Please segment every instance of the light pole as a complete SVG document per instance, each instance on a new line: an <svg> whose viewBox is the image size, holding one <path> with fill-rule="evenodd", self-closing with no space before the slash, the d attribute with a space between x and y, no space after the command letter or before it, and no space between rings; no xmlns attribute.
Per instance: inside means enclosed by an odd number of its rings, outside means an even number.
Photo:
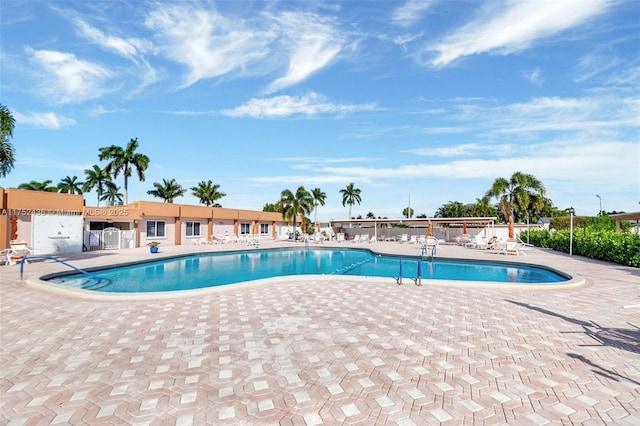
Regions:
<svg viewBox="0 0 640 426"><path fill-rule="evenodd" d="M602 215L602 199L601 195L597 194L596 193L596 197L599 198L599 209L598 216Z"/></svg>
<svg viewBox="0 0 640 426"><path fill-rule="evenodd" d="M570 240L569 255L572 256L573 235L573 217L575 213L575 211L573 207L570 207L568 210L570 214Z"/></svg>

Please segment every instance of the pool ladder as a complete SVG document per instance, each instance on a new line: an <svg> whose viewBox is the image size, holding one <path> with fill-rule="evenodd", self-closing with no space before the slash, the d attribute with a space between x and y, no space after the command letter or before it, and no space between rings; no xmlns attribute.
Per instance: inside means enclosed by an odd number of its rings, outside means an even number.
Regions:
<svg viewBox="0 0 640 426"><path fill-rule="evenodd" d="M53 260L66 266L89 277L85 280L79 282L78 286L83 289L99 290L111 284L113 282L109 279L105 279L72 265L53 256L39 255L25 256L20 262L20 279L23 280L24 266L27 260L34 259L46 259ZM96 280L95 284L87 285L92 280Z"/></svg>
<svg viewBox="0 0 640 426"><path fill-rule="evenodd" d="M422 258L418 259L417 267L416 278L411 278L414 282L414 284L418 286L422 286ZM398 277L395 278L396 282L399 286L403 284L403 271L402 258L400 258L399 263L399 272Z"/></svg>

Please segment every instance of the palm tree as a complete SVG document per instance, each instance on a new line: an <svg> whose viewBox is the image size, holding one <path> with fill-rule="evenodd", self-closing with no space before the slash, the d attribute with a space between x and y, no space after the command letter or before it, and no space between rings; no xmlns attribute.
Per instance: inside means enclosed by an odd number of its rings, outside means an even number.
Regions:
<svg viewBox="0 0 640 426"><path fill-rule="evenodd" d="M112 206L123 203L123 194L119 192L121 189L114 184L110 182L111 183L104 192L99 201L107 201L107 205Z"/></svg>
<svg viewBox="0 0 640 426"><path fill-rule="evenodd" d="M100 153L99 160L112 160L107 164L106 169L116 179L120 173L124 175L124 203L128 205L128 178L132 176L134 168L140 181L145 181L144 171L148 168L149 162L148 156L135 152L139 145L137 139L135 138L130 140L125 149L121 147L113 145L99 149Z"/></svg>
<svg viewBox="0 0 640 426"><path fill-rule="evenodd" d="M97 196L98 199L97 206L100 206L100 201L104 199L103 194L107 191L113 192L118 190L112 180L111 176L106 169L101 168L97 165L93 165L93 169L85 169L86 179L82 188L84 192L90 191L94 188L96 188Z"/></svg>
<svg viewBox="0 0 640 426"><path fill-rule="evenodd" d="M409 219L413 217L414 213L414 209L409 207L405 207L402 212L402 216L407 218Z"/></svg>
<svg viewBox="0 0 640 426"><path fill-rule="evenodd" d="M317 211L318 205L324 206L325 204L326 197L326 193L324 192L319 188L315 188L311 191L311 195L313 199L313 203L315 212L314 222L317 224L318 223L317 218Z"/></svg>
<svg viewBox="0 0 640 426"><path fill-rule="evenodd" d="M361 195L361 190L354 187L354 183L350 183L345 189L339 190L342 195L342 202L343 208L347 203L349 206L349 219L351 219L351 209L352 205L356 203L360 204L362 200Z"/></svg>
<svg viewBox="0 0 640 426"><path fill-rule="evenodd" d="M9 141L9 139L13 137L13 130L15 126L15 120L10 110L5 106L0 104L0 177L4 177L13 169L15 160L15 149Z"/></svg>
<svg viewBox="0 0 640 426"><path fill-rule="evenodd" d="M174 199L178 197L183 196L186 191L175 179L163 179L163 183L154 182L153 184L156 189L147 191L148 194L163 199L165 203L173 203Z"/></svg>
<svg viewBox="0 0 640 426"><path fill-rule="evenodd" d="M67 176L61 180L58 184L57 189L58 187L58 192L62 193L75 194L82 194L82 190L83 182L78 182L77 176L71 177Z"/></svg>
<svg viewBox="0 0 640 426"><path fill-rule="evenodd" d="M508 179L504 178L498 178L493 182L492 186L485 194L484 199L489 200L493 198L497 199L498 203L498 207L507 222L511 216L516 222L525 219L527 212L533 213L543 207L544 197L546 191L544 185L536 178L532 175L519 172L514 172L512 176Z"/></svg>
<svg viewBox="0 0 640 426"><path fill-rule="evenodd" d="M37 191L52 192L58 192L57 186L51 185L53 180L47 180L40 182L32 180L31 182L20 184L17 189Z"/></svg>
<svg viewBox="0 0 640 426"><path fill-rule="evenodd" d="M294 195L290 190L286 189L281 192L281 197L279 202L282 207L282 217L287 220L292 220L293 224L294 235L295 237L296 225L296 219L298 215L306 215L310 214L314 204L313 196L302 186L299 186Z"/></svg>
<svg viewBox="0 0 640 426"><path fill-rule="evenodd" d="M220 185L216 184L213 184L211 180L199 182L197 186L190 188L194 196L199 198L201 203L207 206L222 207L219 203L215 202L219 199L225 196L227 194L219 192Z"/></svg>

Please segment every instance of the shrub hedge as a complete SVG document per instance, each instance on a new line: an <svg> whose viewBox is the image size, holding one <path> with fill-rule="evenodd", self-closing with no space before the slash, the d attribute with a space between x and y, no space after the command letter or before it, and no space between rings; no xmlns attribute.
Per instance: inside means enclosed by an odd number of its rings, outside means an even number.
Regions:
<svg viewBox="0 0 640 426"><path fill-rule="evenodd" d="M573 228L573 244L572 253L578 255L635 267L640 267L640 235L629 232L614 231L587 227L587 228ZM562 229L551 232L544 230L530 230L528 237L530 243L539 247L550 248L557 251L569 252L570 238L570 229ZM520 235L523 240L527 240L527 230Z"/></svg>

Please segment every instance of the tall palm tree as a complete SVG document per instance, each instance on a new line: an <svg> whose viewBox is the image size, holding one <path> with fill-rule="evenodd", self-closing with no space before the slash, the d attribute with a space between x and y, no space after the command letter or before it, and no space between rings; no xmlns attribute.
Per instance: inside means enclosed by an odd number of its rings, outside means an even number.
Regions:
<svg viewBox="0 0 640 426"><path fill-rule="evenodd" d="M109 173L105 168L101 168L97 165L93 165L92 169L85 169L86 179L82 188L84 192L90 191L94 188L96 189L98 201L96 206L100 206L100 201L104 199L103 194L107 191L117 191L116 185L112 181L111 175Z"/></svg>
<svg viewBox="0 0 640 426"><path fill-rule="evenodd" d="M23 183L18 186L18 189L37 191L52 192L58 192L57 186L51 185L53 180L47 180L40 182L33 180L27 183Z"/></svg>
<svg viewBox="0 0 640 426"><path fill-rule="evenodd" d="M295 194L287 189L283 190L281 193L280 203L282 207L282 215L285 220L292 220L293 224L294 235L295 237L296 225L296 219L298 215L304 216L310 214L313 208L314 200L312 195L302 186L297 189Z"/></svg>
<svg viewBox="0 0 640 426"><path fill-rule="evenodd" d="M102 201L107 201L107 205L113 206L119 204L123 204L123 194L119 192L120 188L115 185L111 183L106 189L100 199Z"/></svg>
<svg viewBox="0 0 640 426"><path fill-rule="evenodd" d="M196 187L190 188L194 196L199 198L201 203L207 206L218 207L223 207L216 201L219 199L227 195L219 191L220 185L216 184L213 184L211 180L207 181L200 181Z"/></svg>
<svg viewBox="0 0 640 426"><path fill-rule="evenodd" d="M15 148L8 140L13 137L13 130L15 126L15 120L10 110L5 106L0 104L0 177L4 177L13 169L15 161Z"/></svg>
<svg viewBox="0 0 640 426"><path fill-rule="evenodd" d="M71 177L67 176L59 182L57 186L58 192L62 193L75 194L82 194L82 190L83 182L79 182L77 176Z"/></svg>
<svg viewBox="0 0 640 426"><path fill-rule="evenodd" d="M317 218L317 209L319 205L324 206L325 204L327 194L324 192L319 188L315 188L311 191L311 195L313 199L313 203L315 212L314 222L317 224L318 223Z"/></svg>
<svg viewBox="0 0 640 426"><path fill-rule="evenodd" d="M144 171L148 168L149 162L149 157L136 151L139 145L136 137L129 141L125 148L113 145L99 149L100 153L99 160L112 160L106 165L106 170L116 179L120 173L124 176L124 204L128 204L128 178L132 176L134 168L140 181L145 181Z"/></svg>
<svg viewBox="0 0 640 426"><path fill-rule="evenodd" d="M515 171L509 179L503 178L497 178L484 196L485 201L495 198L498 202L498 207L507 222L511 216L516 221L524 220L526 216L527 212L533 212L542 208L544 201L544 196L546 191L544 185L536 178L533 175Z"/></svg>
<svg viewBox="0 0 640 426"><path fill-rule="evenodd" d="M148 194L163 199L165 203L173 203L175 198L183 196L186 191L175 179L163 179L163 183L154 182L153 184L156 189L147 191Z"/></svg>
<svg viewBox="0 0 640 426"><path fill-rule="evenodd" d="M351 210L352 206L356 203L360 204L362 200L361 195L361 190L354 187L354 183L350 183L345 189L339 190L342 195L342 203L343 207L348 204L349 206L349 219L351 219Z"/></svg>

